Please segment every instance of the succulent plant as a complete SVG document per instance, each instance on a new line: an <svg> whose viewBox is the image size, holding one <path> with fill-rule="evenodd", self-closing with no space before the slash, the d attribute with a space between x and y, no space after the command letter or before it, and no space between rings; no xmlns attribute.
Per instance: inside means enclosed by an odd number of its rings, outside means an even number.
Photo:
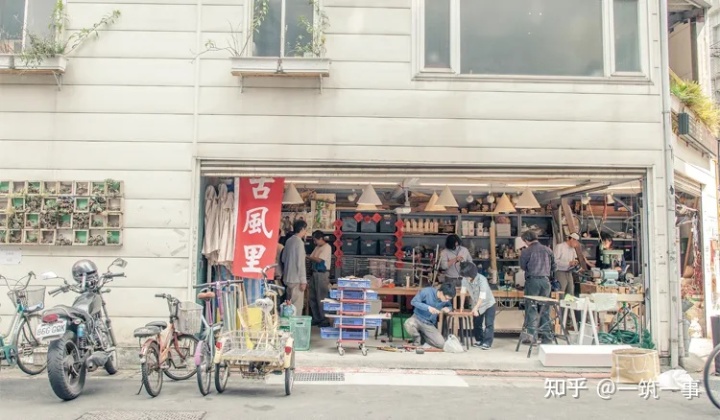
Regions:
<svg viewBox="0 0 720 420"><path fill-rule="evenodd" d="M59 193L62 195L67 195L72 194L72 184L70 183L60 183Z"/></svg>
<svg viewBox="0 0 720 420"><path fill-rule="evenodd" d="M70 246L72 245L72 241L64 236L65 235L58 235L58 237L56 241L56 245L59 246Z"/></svg>
<svg viewBox="0 0 720 420"><path fill-rule="evenodd" d="M14 231L10 231L9 238L9 243L21 243L22 241L22 231L20 230L16 230Z"/></svg>
<svg viewBox="0 0 720 420"><path fill-rule="evenodd" d="M78 214L74 214L73 217L73 228L76 229L87 229L89 226L89 214L85 213L80 213Z"/></svg>
<svg viewBox="0 0 720 420"><path fill-rule="evenodd" d="M105 241L102 235L98 235L94 236L91 236L88 243L89 246L103 246L105 245Z"/></svg>
<svg viewBox="0 0 720 420"><path fill-rule="evenodd" d="M120 194L120 190L121 186L120 182L112 179L107 179L106 178L105 183L107 186L107 193L111 195L116 196Z"/></svg>
<svg viewBox="0 0 720 420"><path fill-rule="evenodd" d="M38 236L37 232L33 232L31 231L26 233L26 243L30 243L34 244L38 243Z"/></svg>
<svg viewBox="0 0 720 420"><path fill-rule="evenodd" d="M40 211L42 202L40 197L32 196L26 196L25 199L25 206L27 211L30 212L36 212Z"/></svg>
<svg viewBox="0 0 720 420"><path fill-rule="evenodd" d="M87 195L89 191L88 184L86 183L77 183L76 185L76 189L75 194L80 196L85 195Z"/></svg>
<svg viewBox="0 0 720 420"><path fill-rule="evenodd" d="M100 214L106 211L107 203L106 199L100 196L95 196L91 198L89 206L91 213Z"/></svg>
<svg viewBox="0 0 720 420"><path fill-rule="evenodd" d="M27 190L28 194L39 194L40 192L40 183L30 183L28 184L28 188Z"/></svg>
<svg viewBox="0 0 720 420"><path fill-rule="evenodd" d="M59 213L64 214L69 214L73 212L74 206L74 202L72 197L59 197L57 201L57 208Z"/></svg>

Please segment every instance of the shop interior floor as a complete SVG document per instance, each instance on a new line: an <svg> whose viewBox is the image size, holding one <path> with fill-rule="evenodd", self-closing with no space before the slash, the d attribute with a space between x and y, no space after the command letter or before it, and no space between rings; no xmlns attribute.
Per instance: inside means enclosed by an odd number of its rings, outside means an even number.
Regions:
<svg viewBox="0 0 720 420"><path fill-rule="evenodd" d="M540 345L539 352L539 359L543 366L562 367L595 367L599 368L603 367L610 368L612 365L612 350L631 348L633 347L626 345Z"/></svg>
<svg viewBox="0 0 720 420"><path fill-rule="evenodd" d="M370 331L370 339L365 343L369 348L368 356L363 356L357 347L349 344L344 346L346 351L344 356L340 356L336 349L336 339L321 340L319 328L313 326L310 351L297 352L296 357L298 366L307 367L327 368L430 369L470 370L493 371L526 371L605 372L609 372L609 368L583 368L543 366L538 357L538 350L534 349L531 357L527 358L527 347L521 347L521 351L515 352L518 334L496 334L492 348L488 350L472 347L464 353L456 354L437 352L418 354L411 352L393 352L380 350L373 347L391 345L398 346L402 344L401 338L395 338L392 343L381 342L382 336L378 340L374 340L374 331Z"/></svg>

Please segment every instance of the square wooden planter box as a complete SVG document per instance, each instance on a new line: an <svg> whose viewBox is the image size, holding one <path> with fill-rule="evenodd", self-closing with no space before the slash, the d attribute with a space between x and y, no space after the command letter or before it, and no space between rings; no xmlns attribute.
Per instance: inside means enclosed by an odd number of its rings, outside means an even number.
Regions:
<svg viewBox="0 0 720 420"><path fill-rule="evenodd" d="M279 57L231 57L231 73L236 76L259 76L276 74L278 71Z"/></svg>
<svg viewBox="0 0 720 420"><path fill-rule="evenodd" d="M73 230L73 245L76 246L86 246L88 245L89 237L89 230Z"/></svg>
<svg viewBox="0 0 720 420"><path fill-rule="evenodd" d="M77 196L86 196L90 195L91 182L75 182L74 185L73 194Z"/></svg>
<svg viewBox="0 0 720 420"><path fill-rule="evenodd" d="M94 230L90 229L90 235L88 241L88 246L106 246L106 239L105 230Z"/></svg>
<svg viewBox="0 0 720 420"><path fill-rule="evenodd" d="M103 229L107 227L107 216L104 216L100 214L92 214L90 218L90 228L93 229Z"/></svg>
<svg viewBox="0 0 720 420"><path fill-rule="evenodd" d="M90 213L76 213L72 215L72 230L84 230L90 228Z"/></svg>
<svg viewBox="0 0 720 420"><path fill-rule="evenodd" d="M55 195L59 194L59 190L58 187L59 183L55 181L45 181L47 182L43 182L42 191L43 195Z"/></svg>
<svg viewBox="0 0 720 420"><path fill-rule="evenodd" d="M70 214L60 214L58 217L58 221L57 225L59 229L71 229L72 227L72 215Z"/></svg>
<svg viewBox="0 0 720 420"><path fill-rule="evenodd" d="M54 230L41 230L40 240L40 244L43 245L50 246L55 245L56 239L56 231Z"/></svg>
<svg viewBox="0 0 720 420"><path fill-rule="evenodd" d="M27 213L29 214L25 214L25 221L24 225L25 229L39 229L40 219L40 214L36 213Z"/></svg>
<svg viewBox="0 0 720 420"><path fill-rule="evenodd" d="M25 211L33 213L39 213L42 209L42 196L38 195L28 195L25 199Z"/></svg>
<svg viewBox="0 0 720 420"><path fill-rule="evenodd" d="M12 184L11 181L0 181L0 196L4 195L8 195L10 193Z"/></svg>
<svg viewBox="0 0 720 420"><path fill-rule="evenodd" d="M111 246L121 246L122 244L122 231L118 230L107 230L106 233L106 245Z"/></svg>
<svg viewBox="0 0 720 420"><path fill-rule="evenodd" d="M72 195L74 192L74 183L70 181L60 181L58 184L58 190L57 194L60 195Z"/></svg>
<svg viewBox="0 0 720 420"><path fill-rule="evenodd" d="M38 245L40 242L41 231L38 229L27 229L23 231L23 244L32 245Z"/></svg>
<svg viewBox="0 0 720 420"><path fill-rule="evenodd" d="M0 228L0 244L7 244L8 238L8 230L6 229Z"/></svg>
<svg viewBox="0 0 720 420"><path fill-rule="evenodd" d="M8 233L8 239L7 243L10 244L21 244L23 239L23 231L21 230L9 230Z"/></svg>
<svg viewBox="0 0 720 420"><path fill-rule="evenodd" d="M301 77L328 77L330 73L330 59L326 58L312 57L285 57L280 60L280 73L290 76Z"/></svg>
<svg viewBox="0 0 720 420"><path fill-rule="evenodd" d="M32 181L26 183L26 187L25 188L26 192L30 195L34 195L41 194L42 182L38 181Z"/></svg>
<svg viewBox="0 0 720 420"><path fill-rule="evenodd" d="M105 195L107 192L107 186L105 182L92 182L91 185L91 195Z"/></svg>
<svg viewBox="0 0 720 420"><path fill-rule="evenodd" d="M42 74L47 73L64 73L67 65L67 58L61 56L44 58L41 63L29 63L27 64L15 56L14 63L14 68L16 71L28 73L38 73Z"/></svg>
<svg viewBox="0 0 720 420"><path fill-rule="evenodd" d="M56 230L55 246L73 246L73 230Z"/></svg>

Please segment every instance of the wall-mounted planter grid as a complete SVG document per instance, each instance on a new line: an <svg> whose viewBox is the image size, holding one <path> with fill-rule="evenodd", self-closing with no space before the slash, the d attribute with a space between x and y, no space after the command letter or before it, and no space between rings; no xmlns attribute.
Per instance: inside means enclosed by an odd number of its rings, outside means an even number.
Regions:
<svg viewBox="0 0 720 420"><path fill-rule="evenodd" d="M0 180L0 244L14 244L26 246L121 246L123 237L124 185L122 181L109 180L101 181L52 181L32 180L26 181Z"/></svg>

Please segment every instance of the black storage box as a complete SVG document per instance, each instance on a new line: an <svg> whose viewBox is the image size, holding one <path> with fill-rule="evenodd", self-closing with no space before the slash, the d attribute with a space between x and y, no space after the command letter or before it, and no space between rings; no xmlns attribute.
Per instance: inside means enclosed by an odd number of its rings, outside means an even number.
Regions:
<svg viewBox="0 0 720 420"><path fill-rule="evenodd" d="M372 240L366 239L361 241L360 248L360 255L378 255L378 240Z"/></svg>
<svg viewBox="0 0 720 420"><path fill-rule="evenodd" d="M342 237L342 250L343 254L348 255L358 255L359 249L359 238L350 238Z"/></svg>
<svg viewBox="0 0 720 420"><path fill-rule="evenodd" d="M358 222L352 217L346 217L342 219L343 224L342 227L342 231L345 232L357 232L358 230Z"/></svg>
<svg viewBox="0 0 720 420"><path fill-rule="evenodd" d="M376 222L372 220L368 220L370 221L362 221L361 226L361 232L366 233L377 233L378 231L378 226Z"/></svg>
<svg viewBox="0 0 720 420"><path fill-rule="evenodd" d="M397 250L396 244L394 239L387 239L380 241L380 254L384 256L394 256Z"/></svg>
<svg viewBox="0 0 720 420"><path fill-rule="evenodd" d="M379 223L379 231L382 233L395 233L396 229L395 222L396 224L396 219L390 215L384 215L382 220Z"/></svg>

